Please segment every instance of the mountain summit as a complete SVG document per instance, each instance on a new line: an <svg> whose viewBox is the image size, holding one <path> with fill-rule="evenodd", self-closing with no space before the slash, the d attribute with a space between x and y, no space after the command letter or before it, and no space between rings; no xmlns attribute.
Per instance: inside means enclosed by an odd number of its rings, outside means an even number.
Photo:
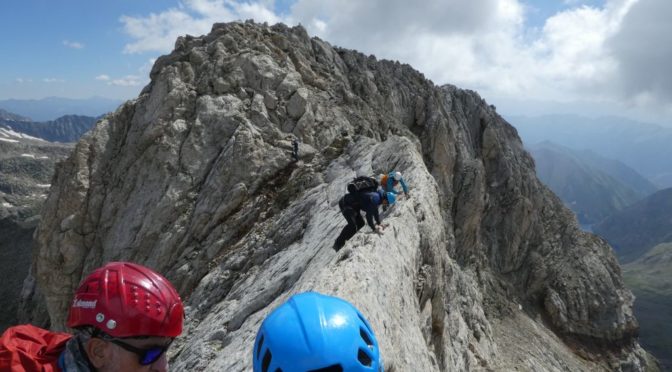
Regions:
<svg viewBox="0 0 672 372"><path fill-rule="evenodd" d="M177 340L171 363L175 370L250 371L253 339L263 317L294 293L309 290L340 296L354 303L370 321L378 339L387 371L438 371L461 370L639 371L656 367L636 341L638 326L632 314L632 295L623 285L617 261L605 241L581 231L569 210L535 177L533 159L525 152L516 132L478 94L451 86L438 87L409 66L334 47L317 38L310 38L303 27L271 26L248 23L215 24L208 36L179 38L172 54L158 58L151 72L151 82L138 97L104 118L79 142L69 159L58 166L39 226L33 273L54 327L62 330L72 293L82 276L109 260L133 260L157 269L174 282L187 303L186 334ZM337 254L331 246L345 222L337 206L349 180L358 175L375 175L393 170L402 171L411 193L382 215L389 226L381 237L363 228ZM291 140L299 138L299 162L292 161ZM38 317L40 305L24 315Z"/></svg>

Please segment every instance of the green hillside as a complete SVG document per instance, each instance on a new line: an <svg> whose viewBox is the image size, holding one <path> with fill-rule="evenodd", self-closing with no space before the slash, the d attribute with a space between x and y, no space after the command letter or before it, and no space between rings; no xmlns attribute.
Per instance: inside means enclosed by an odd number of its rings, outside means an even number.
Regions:
<svg viewBox="0 0 672 372"><path fill-rule="evenodd" d="M580 223L584 225L592 225L636 202L652 193L656 190L654 186L635 171L620 162L603 158L588 151L577 151L549 142L545 142L527 147L535 159L537 175L555 193L562 199L567 206L575 212Z"/></svg>
<svg viewBox="0 0 672 372"><path fill-rule="evenodd" d="M613 215L593 227L594 232L608 240L623 263L631 262L642 256L655 246L662 243L672 242L672 187L658 192L636 203Z"/></svg>
<svg viewBox="0 0 672 372"><path fill-rule="evenodd" d="M672 270L672 243L659 244L638 260L623 266L623 274L625 282L631 289L636 297L634 309L640 324L640 340L643 346L655 355L668 370L672 370L672 320Z"/></svg>

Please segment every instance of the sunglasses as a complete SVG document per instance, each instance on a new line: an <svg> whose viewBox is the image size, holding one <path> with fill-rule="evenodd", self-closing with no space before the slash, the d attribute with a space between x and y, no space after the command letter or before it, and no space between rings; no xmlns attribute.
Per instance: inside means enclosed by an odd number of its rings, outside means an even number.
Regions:
<svg viewBox="0 0 672 372"><path fill-rule="evenodd" d="M168 349L173 341L172 339L167 345L158 346L152 346L144 348L139 348L134 346L115 338L109 338L105 340L119 346L127 351L138 355L140 365L147 366L145 365L150 365L157 361Z"/></svg>

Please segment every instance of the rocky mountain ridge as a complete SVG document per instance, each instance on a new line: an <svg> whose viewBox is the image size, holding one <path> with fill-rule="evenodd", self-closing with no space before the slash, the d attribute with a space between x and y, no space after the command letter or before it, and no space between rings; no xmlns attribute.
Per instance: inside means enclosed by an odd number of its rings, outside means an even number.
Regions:
<svg viewBox="0 0 672 372"><path fill-rule="evenodd" d="M31 121L31 119L17 115L2 109L0 109L0 120L22 121Z"/></svg>
<svg viewBox="0 0 672 372"><path fill-rule="evenodd" d="M54 144L12 130L0 125L0 270L3 274L3 285L0 289L0 332L17 321L17 313L22 283L30 269L33 241L32 236L38 224L40 209L47 196L56 161L65 159L72 149L72 145Z"/></svg>
<svg viewBox="0 0 672 372"><path fill-rule="evenodd" d="M545 115L536 117L510 117L510 121L517 129L521 137L526 144L532 144L544 141L551 141L576 150L590 150L606 158L619 160L639 173L656 185L659 189L672 187L672 165L669 161L672 156L672 148L668 145L672 139L672 128L615 117L590 118L572 115Z"/></svg>
<svg viewBox="0 0 672 372"><path fill-rule="evenodd" d="M0 126L8 128L13 131L52 142L58 142L67 143L76 142L86 132L92 128L98 118L78 115L67 115L51 121L43 122L34 122L29 119L23 118L9 113L4 117L0 117Z"/></svg>
<svg viewBox="0 0 672 372"><path fill-rule="evenodd" d="M123 100L100 97L94 97L78 99L59 97L46 97L41 99L12 99L0 100L0 108L37 122L53 121L60 117L71 115L79 115L93 117L97 117L115 110L119 105L123 103Z"/></svg>
<svg viewBox="0 0 672 372"><path fill-rule="evenodd" d="M610 216L595 226L595 232L606 239L614 248L621 261L625 263L633 261L645 255L650 249L659 244L672 242L672 187L657 192L642 200Z"/></svg>
<svg viewBox="0 0 672 372"><path fill-rule="evenodd" d="M549 142L543 142L538 144L526 146L534 158L538 177L547 185L564 201L567 206L575 212L580 223L587 225L592 225L657 191L656 187L638 173L621 162L603 158L591 152L574 150Z"/></svg>
<svg viewBox="0 0 672 372"><path fill-rule="evenodd" d="M656 365L636 342L638 325L632 314L632 294L624 287L617 263L605 241L580 231L572 214L536 177L532 159L524 150L516 132L478 94L451 86L438 87L409 66L334 47L317 38L310 38L302 27L271 26L248 23L215 24L209 35L180 37L172 54L160 57L151 71L151 82L137 98L101 120L78 144L69 159L58 166L38 232L32 275L25 286L24 318L39 321L43 293L53 329L62 329L71 294L81 277L107 260L134 260L158 269L174 282L186 300L187 325L170 356L176 370L250 370L253 338L262 318L294 292L314 290L347 298L369 318L379 340L387 371L502 370L594 371L599 370L632 371L655 370ZM378 174L393 169L401 171L411 187L411 195L383 215L390 226L382 237L362 230L337 254L330 247L344 223L336 206L349 179L359 174ZM300 162L291 162L290 139L300 139Z"/></svg>

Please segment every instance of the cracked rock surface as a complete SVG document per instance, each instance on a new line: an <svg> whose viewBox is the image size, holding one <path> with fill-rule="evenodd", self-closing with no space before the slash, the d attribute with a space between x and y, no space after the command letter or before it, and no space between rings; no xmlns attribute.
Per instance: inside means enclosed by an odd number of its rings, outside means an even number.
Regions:
<svg viewBox="0 0 672 372"><path fill-rule="evenodd" d="M187 306L186 330L170 353L174 370L250 371L254 335L264 316L294 293L311 290L342 297L354 303L369 319L380 343L387 371L511 370L590 371L655 371L656 365L636 342L637 324L632 312L633 295L624 287L617 261L605 241L579 230L572 213L536 178L532 158L525 152L515 129L507 123L477 93L450 86L437 86L409 66L338 48L316 38L310 38L302 27L271 26L248 23L216 24L207 36L178 38L173 52L156 60L149 83L139 96L103 119L80 141L67 161L59 165L39 226L32 272L24 293L40 288L47 308L53 329L62 329L73 290L84 275L110 260L133 260L157 269L175 283ZM390 225L380 237L365 227L337 253L330 248L345 223L336 205L349 179L362 174L375 175L395 169L402 172L411 189L409 198L402 199L382 217ZM299 162L291 161L291 139L300 139Z"/></svg>

